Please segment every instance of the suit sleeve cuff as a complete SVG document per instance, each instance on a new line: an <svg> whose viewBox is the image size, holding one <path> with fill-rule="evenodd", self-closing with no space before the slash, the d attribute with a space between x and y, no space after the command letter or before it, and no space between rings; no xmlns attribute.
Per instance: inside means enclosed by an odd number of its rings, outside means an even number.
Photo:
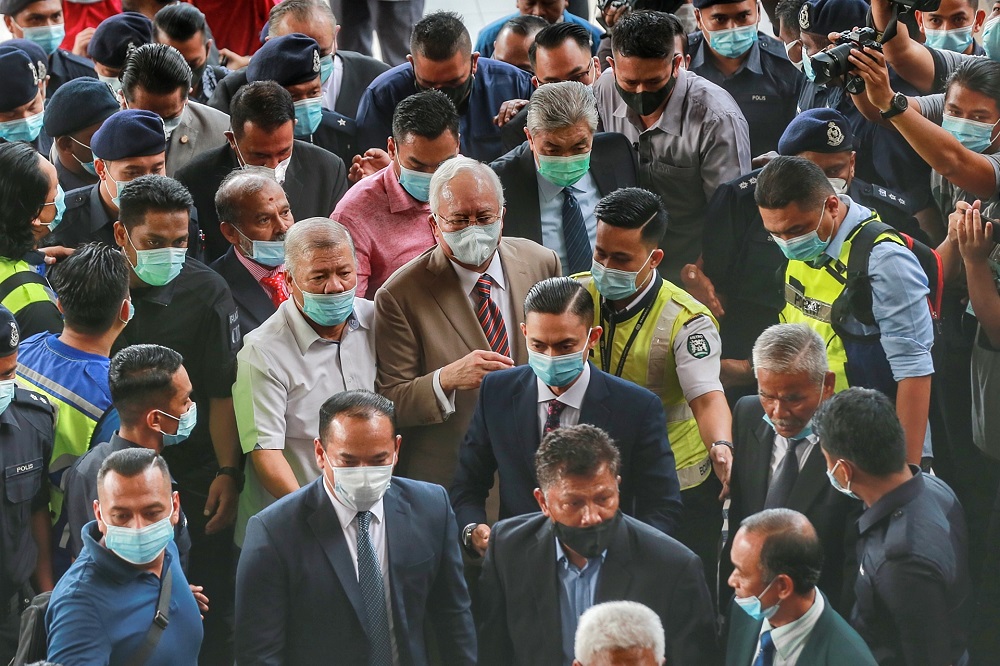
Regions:
<svg viewBox="0 0 1000 666"><path fill-rule="evenodd" d="M434 372L432 381L434 393L441 411L443 419L449 418L455 411L455 391L451 391L450 394L446 394L443 389L440 380L441 368Z"/></svg>

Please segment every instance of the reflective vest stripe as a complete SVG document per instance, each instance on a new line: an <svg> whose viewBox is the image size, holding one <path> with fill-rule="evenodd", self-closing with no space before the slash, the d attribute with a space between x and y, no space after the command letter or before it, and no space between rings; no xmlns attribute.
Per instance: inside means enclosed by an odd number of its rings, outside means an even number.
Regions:
<svg viewBox="0 0 1000 666"><path fill-rule="evenodd" d="M54 294L43 284L32 282L15 287L0 303L16 316L23 309L34 302L55 302ZM23 261L12 261L8 259L0 259L0 283L17 273L23 271L33 271L31 265Z"/></svg>

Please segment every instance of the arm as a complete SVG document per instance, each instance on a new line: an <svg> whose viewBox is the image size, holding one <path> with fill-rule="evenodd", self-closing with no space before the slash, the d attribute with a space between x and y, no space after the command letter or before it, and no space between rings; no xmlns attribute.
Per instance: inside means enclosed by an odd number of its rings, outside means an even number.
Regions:
<svg viewBox="0 0 1000 666"><path fill-rule="evenodd" d="M497 564L497 538L492 538L489 543L479 579L477 611L477 635L479 651L479 666L508 666L515 663L514 652L508 619L507 604L504 582Z"/></svg>
<svg viewBox="0 0 1000 666"><path fill-rule="evenodd" d="M910 38L907 26L902 22L897 22L897 35L883 45L885 57L900 77L920 90L928 93L932 91L935 77L934 60L929 49ZM871 0L872 28L881 33L888 25L894 5L888 0Z"/></svg>
<svg viewBox="0 0 1000 666"><path fill-rule="evenodd" d="M235 610L235 630L236 662L243 666L262 664L279 666L285 662L285 623L288 613L290 591L285 562L279 553L267 529L258 516L252 516L248 522L246 536L237 567Z"/></svg>
<svg viewBox="0 0 1000 666"><path fill-rule="evenodd" d="M938 568L932 563L914 558L901 561L891 560L880 568L875 583L875 591L891 619L896 631L897 641L902 650L902 662L911 665L951 664L951 635L954 625L947 589L947 584Z"/></svg>
<svg viewBox="0 0 1000 666"><path fill-rule="evenodd" d="M371 148L384 148L388 137L391 136L391 108L387 113L379 98L391 87L388 82L384 82L385 86L376 96L374 86L370 85L365 91L359 103L356 121L357 140L356 144L358 151L362 153Z"/></svg>
<svg viewBox="0 0 1000 666"><path fill-rule="evenodd" d="M483 524L487 523L486 502L490 490L493 486L497 465L486 421L486 407L484 396L489 391L481 391L466 435L459 451L459 462L450 491L451 502L455 512L458 531L462 530L470 523ZM484 543L480 556L486 548Z"/></svg>
<svg viewBox="0 0 1000 666"><path fill-rule="evenodd" d="M897 415L903 428L906 440L907 462L919 465L921 460L928 419L932 375L927 376L906 378L898 382L896 404Z"/></svg>
<svg viewBox="0 0 1000 666"><path fill-rule="evenodd" d="M436 628L439 647L444 665L452 666L472 665L476 663L477 646L475 626L471 610L471 602L465 579L461 552L455 517L449 504L447 493L441 488L445 513L443 518L441 550L442 558L429 595L427 606L432 625Z"/></svg>
<svg viewBox="0 0 1000 666"><path fill-rule="evenodd" d="M371 238L367 232L368 226L362 222L360 225L354 218L352 205L344 206L345 202L341 200L330 217L338 221L348 229L355 247L357 284L355 293L359 296L373 301L375 294L368 291L368 284L372 273L370 260L371 250ZM356 197L353 201L359 201Z"/></svg>
<svg viewBox="0 0 1000 666"><path fill-rule="evenodd" d="M728 493L728 487L733 460L733 454L727 446L711 446L714 442L722 440L732 442L732 430L731 413L725 395L722 391L712 391L696 398L689 403L697 422L701 438L711 456L714 472L723 485L723 499Z"/></svg>
<svg viewBox="0 0 1000 666"><path fill-rule="evenodd" d="M36 593L51 591L54 586L53 573L51 563L52 556L51 538L52 526L48 508L43 506L33 511L31 515L31 530L38 552L34 574L36 589ZM43 484L48 482L43 479Z"/></svg>
<svg viewBox="0 0 1000 666"><path fill-rule="evenodd" d="M232 397L220 398L212 397L210 401L209 429L219 467L234 467L238 469L240 465L240 445ZM206 516L214 514L206 525L206 534L212 534L221 530L232 524L236 516L238 498L237 481L229 475L219 475L212 481L204 511Z"/></svg>
<svg viewBox="0 0 1000 666"><path fill-rule="evenodd" d="M659 398L649 394L645 409L641 412L636 412L637 418L636 422L641 424L634 442L630 469L622 471L631 477L634 489L636 518L668 535L675 533L682 513L682 503L674 456L667 435L665 412ZM630 418L627 414L621 418Z"/></svg>
<svg viewBox="0 0 1000 666"><path fill-rule="evenodd" d="M988 259L994 247L993 236L993 222L987 222L984 230L978 207L966 209L962 218L956 225L959 250L966 270L969 296L975 315L991 345L996 348L1000 348L1000 295L997 290L995 276Z"/></svg>
<svg viewBox="0 0 1000 666"><path fill-rule="evenodd" d="M47 647L46 660L66 666L85 666L106 665L110 663L112 648L112 643L101 620L101 613L93 605L83 590L68 591L51 599L45 618L47 634Z"/></svg>
<svg viewBox="0 0 1000 666"><path fill-rule="evenodd" d="M711 199L718 188L725 183L735 179L751 170L751 154L748 123L736 107L733 111L721 114L717 122L707 125L702 131L701 145L699 151L701 155L701 172L704 194L707 200Z"/></svg>
<svg viewBox="0 0 1000 666"><path fill-rule="evenodd" d="M63 505L63 511L66 516L69 533L68 549L72 557L78 557L83 545L81 534L81 530L86 523L94 519L93 500L97 498L96 491L92 494L88 492L87 483L78 471L79 464L75 464L65 471L62 478L62 485L64 494Z"/></svg>
<svg viewBox="0 0 1000 666"><path fill-rule="evenodd" d="M250 452L249 457L254 470L261 484L267 492L277 499L296 491L300 488L298 481L284 456L283 449L273 449L265 450L261 449Z"/></svg>

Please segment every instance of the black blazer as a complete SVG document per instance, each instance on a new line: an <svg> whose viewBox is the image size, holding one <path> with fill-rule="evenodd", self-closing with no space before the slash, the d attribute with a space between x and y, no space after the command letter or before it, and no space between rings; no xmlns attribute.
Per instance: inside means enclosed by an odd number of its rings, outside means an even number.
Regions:
<svg viewBox="0 0 1000 666"><path fill-rule="evenodd" d="M241 338L245 338L247 334L258 327L275 312L276 308L268 295L237 257L235 248L231 245L227 253L210 264L210 268L220 274L229 286L238 309Z"/></svg>
<svg viewBox="0 0 1000 666"><path fill-rule="evenodd" d="M533 154L526 141L515 149L496 160L490 165L498 175L504 187L507 211L504 220L504 235L531 239L541 245L542 238L536 167ZM617 133L596 133L593 142L590 171L602 197L619 188L639 186L636 157L632 145L625 136Z"/></svg>
<svg viewBox="0 0 1000 666"><path fill-rule="evenodd" d="M475 411L459 452L459 462L450 494L460 529L470 523L486 523L485 503L495 475L500 474L500 519L539 511L533 492L536 485L534 455L540 444L537 380L531 368L527 365L489 373L483 380ZM667 534L674 533L683 509L674 456L667 439L665 416L661 400L648 390L601 371L591 363L589 384L581 408L579 422L597 426L609 434L621 452L621 507L624 512Z"/></svg>
<svg viewBox="0 0 1000 666"><path fill-rule="evenodd" d="M381 73L388 70L389 66L381 61L352 51L339 50L335 53L342 58L344 65L343 78L334 111L353 119L357 117L357 109L362 95L369 84ZM247 84L247 74L245 67L231 73L220 81L207 105L229 114L230 101L238 89Z"/></svg>
<svg viewBox="0 0 1000 666"><path fill-rule="evenodd" d="M857 568L854 548L857 538L856 520L863 508L860 501L851 499L834 489L826 476L826 463L819 445L813 448L800 472L786 506L805 515L815 527L824 549L823 571L818 584L838 612L847 614L853 604L853 586ZM764 509L775 433L763 419L764 412L758 397L754 395L741 398L733 410L733 429L735 452L730 481L729 536L722 552L720 564L720 608L725 608L732 591L727 582L732 566L730 555L732 540L744 518Z"/></svg>
<svg viewBox="0 0 1000 666"><path fill-rule="evenodd" d="M348 188L344 162L334 154L308 143L295 140L290 163L283 186L295 220L301 220L312 217L328 217ZM186 186L193 197L199 216L199 222L205 237L205 260L212 263L230 248L230 243L222 236L215 206L215 195L226 176L239 167L235 152L228 143L217 148L205 151L176 173L176 179Z"/></svg>
<svg viewBox="0 0 1000 666"><path fill-rule="evenodd" d="M540 514L522 516L499 522L493 528L480 579L479 592L482 615L477 617L480 665L512 666L517 665L533 666L562 664L560 597L554 535L551 520ZM630 517L624 516L610 543L598 577L594 603L622 600L641 602L659 615L665 631L667 663L688 666L711 666L719 662L713 608L705 581L701 560L685 546Z"/></svg>

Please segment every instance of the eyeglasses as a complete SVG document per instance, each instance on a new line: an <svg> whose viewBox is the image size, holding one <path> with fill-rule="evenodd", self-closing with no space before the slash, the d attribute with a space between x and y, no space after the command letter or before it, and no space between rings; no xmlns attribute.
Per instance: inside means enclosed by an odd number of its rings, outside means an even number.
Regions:
<svg viewBox="0 0 1000 666"><path fill-rule="evenodd" d="M460 217L449 219L440 217L435 214L434 216L440 225L444 225L456 230L463 230L473 225L480 226L486 226L494 223L500 219L502 215L496 214L485 215L473 218Z"/></svg>

